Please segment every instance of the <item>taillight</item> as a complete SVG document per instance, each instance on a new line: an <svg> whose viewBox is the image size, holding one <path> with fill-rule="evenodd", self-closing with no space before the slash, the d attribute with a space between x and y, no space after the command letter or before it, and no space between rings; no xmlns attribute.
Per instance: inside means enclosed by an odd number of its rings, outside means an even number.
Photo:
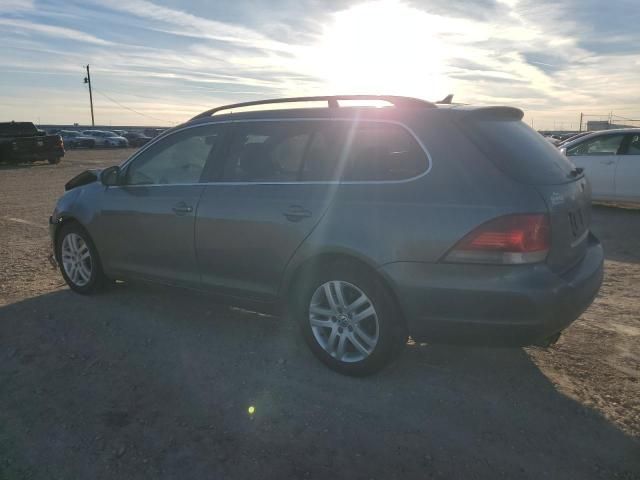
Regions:
<svg viewBox="0 0 640 480"><path fill-rule="evenodd" d="M64 146L63 140L61 136L58 136L57 139L57 146L61 147L65 147Z"/></svg>
<svg viewBox="0 0 640 480"><path fill-rule="evenodd" d="M541 262L546 258L550 247L550 227L547 215L541 214L514 214L496 218L481 225L472 231L456 244L452 250L443 259L448 262L469 263L512 264L519 264Z"/></svg>

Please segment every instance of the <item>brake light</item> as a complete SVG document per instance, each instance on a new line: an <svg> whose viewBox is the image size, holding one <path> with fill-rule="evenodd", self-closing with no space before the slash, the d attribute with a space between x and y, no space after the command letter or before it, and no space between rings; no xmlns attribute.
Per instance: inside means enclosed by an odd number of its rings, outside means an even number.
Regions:
<svg viewBox="0 0 640 480"><path fill-rule="evenodd" d="M65 147L64 146L63 140L61 136L58 136L57 139L57 146L61 147Z"/></svg>
<svg viewBox="0 0 640 480"><path fill-rule="evenodd" d="M550 248L550 227L547 215L541 214L517 214L499 217L484 223L462 238L445 257L445 261L463 263L520 264L540 262L546 258Z"/></svg>

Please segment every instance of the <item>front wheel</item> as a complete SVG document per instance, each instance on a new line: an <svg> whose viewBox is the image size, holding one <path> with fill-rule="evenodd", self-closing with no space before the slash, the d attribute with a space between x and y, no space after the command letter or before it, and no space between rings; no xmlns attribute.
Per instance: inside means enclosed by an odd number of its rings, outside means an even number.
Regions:
<svg viewBox="0 0 640 480"><path fill-rule="evenodd" d="M56 247L56 255L63 278L72 290L82 294L91 294L100 290L106 285L107 280L103 273L97 251L87 232L78 223L70 223L63 226L57 238Z"/></svg>
<svg viewBox="0 0 640 480"><path fill-rule="evenodd" d="M363 269L343 264L325 268L309 281L304 281L299 295L296 295L299 306L293 310L299 321L304 338L315 355L324 363L337 372L349 375L366 375L376 372L387 365L406 342L405 329L392 297L381 280Z"/></svg>

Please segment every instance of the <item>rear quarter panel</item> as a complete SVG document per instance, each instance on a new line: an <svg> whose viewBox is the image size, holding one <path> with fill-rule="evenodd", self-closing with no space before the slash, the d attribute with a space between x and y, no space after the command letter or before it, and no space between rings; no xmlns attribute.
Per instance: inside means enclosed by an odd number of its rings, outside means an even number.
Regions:
<svg viewBox="0 0 640 480"><path fill-rule="evenodd" d="M294 255L288 268L293 270L304 261L320 253L349 253L375 266L396 262L437 262L467 233L479 225L497 216L519 212L535 213L548 211L546 205L540 194L532 187L513 181L498 169L448 121L447 114L436 111L417 112L403 121L422 141L431 158L431 169L424 175L408 181L382 182L342 183L337 190L334 199L322 220Z"/></svg>

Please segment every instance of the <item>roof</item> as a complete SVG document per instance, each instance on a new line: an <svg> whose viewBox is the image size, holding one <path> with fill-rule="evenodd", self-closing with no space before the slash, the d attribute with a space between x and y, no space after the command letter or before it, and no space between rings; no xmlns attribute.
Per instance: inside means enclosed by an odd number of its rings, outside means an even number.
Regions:
<svg viewBox="0 0 640 480"><path fill-rule="evenodd" d="M431 108L436 108L436 104L428 101L412 97L389 95L336 95L332 96L313 96L280 98L252 101L226 105L214 108L201 113L190 120L194 120L212 116L219 112L254 106L280 104L293 103L322 102L327 101L327 109L334 110L344 108L340 106L340 101L381 101L386 102L394 107Z"/></svg>

